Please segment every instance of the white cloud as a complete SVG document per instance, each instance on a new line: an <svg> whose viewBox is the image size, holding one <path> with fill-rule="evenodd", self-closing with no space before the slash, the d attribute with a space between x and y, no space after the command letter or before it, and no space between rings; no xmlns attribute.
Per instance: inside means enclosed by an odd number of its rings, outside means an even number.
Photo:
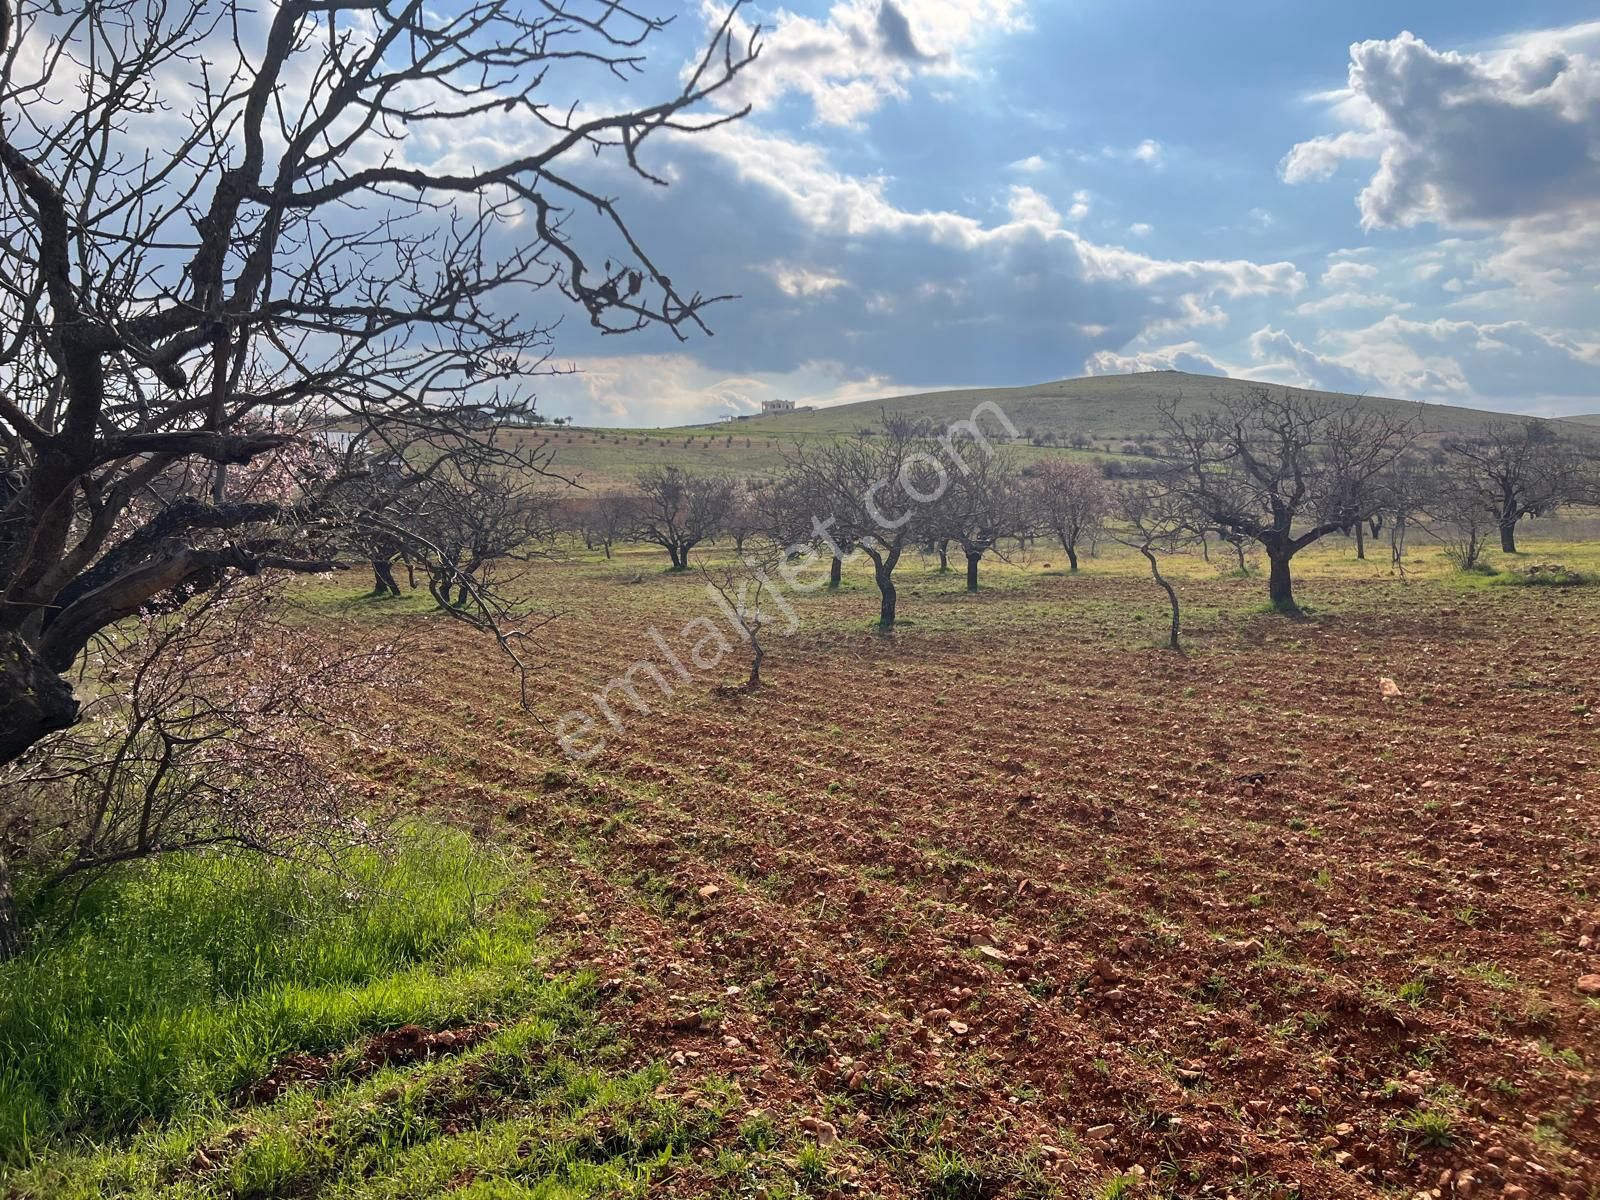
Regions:
<svg viewBox="0 0 1600 1200"><path fill-rule="evenodd" d="M1040 155L1035 154L1009 164L1011 170L1026 173L1035 173L1045 170L1048 164Z"/></svg>
<svg viewBox="0 0 1600 1200"><path fill-rule="evenodd" d="M1302 343L1285 331L1269 326L1256 331L1249 340L1255 375L1295 385L1457 404L1482 404L1514 411L1591 411L1600 392L1600 347L1584 344L1564 334L1519 321L1481 322L1439 319L1424 322L1391 315L1365 328L1324 332L1313 347Z"/></svg>
<svg viewBox="0 0 1600 1200"><path fill-rule="evenodd" d="M1068 212L1069 218L1074 221L1081 221L1089 215L1090 209L1090 194L1085 190L1077 190L1073 196L1073 203Z"/></svg>
<svg viewBox="0 0 1600 1200"><path fill-rule="evenodd" d="M1149 350L1123 354L1108 350L1096 352L1085 361L1083 370L1089 375L1109 375L1148 371L1173 370L1196 374L1226 376L1232 372L1203 351L1198 343L1191 341Z"/></svg>
<svg viewBox="0 0 1600 1200"><path fill-rule="evenodd" d="M772 26L763 32L761 57L717 98L728 110L751 105L758 111L769 109L790 92L807 96L819 123L852 126L891 99L905 99L909 82L919 76L949 76L969 73L962 55L982 37L1027 28L1022 0L839 0L819 19L779 8ZM709 23L719 24L727 7L716 0L702 0L702 12ZM736 23L737 36L747 39L753 27L741 18Z"/></svg>
<svg viewBox="0 0 1600 1200"><path fill-rule="evenodd" d="M1318 316L1361 309L1382 308L1399 311L1411 308L1410 304L1390 295L1381 293L1368 293L1357 290L1348 290L1334 293L1316 300L1302 302L1294 311L1301 316Z"/></svg>
<svg viewBox="0 0 1600 1200"><path fill-rule="evenodd" d="M1522 36L1488 53L1470 55L1436 50L1411 33L1352 46L1348 95L1337 102L1336 113L1357 127L1295 145L1281 166L1289 183L1326 177L1346 159L1377 159L1377 168L1357 200L1364 227L1411 226L1427 220L1445 226L1480 226L1590 208L1600 202L1600 61L1586 52L1593 25Z"/></svg>
<svg viewBox="0 0 1600 1200"><path fill-rule="evenodd" d="M1142 238L1150 235L1152 231L1152 227L1149 223L1137 222L1129 226L1129 233L1134 236Z"/></svg>
<svg viewBox="0 0 1600 1200"><path fill-rule="evenodd" d="M1162 160L1163 148L1159 142L1153 139L1145 139L1133 150L1132 155L1136 160L1151 165L1159 165Z"/></svg>
<svg viewBox="0 0 1600 1200"><path fill-rule="evenodd" d="M1008 209L1013 221L1021 223L1032 223L1047 229L1060 228L1061 216L1041 193L1032 188L1020 185L1011 187Z"/></svg>
<svg viewBox="0 0 1600 1200"><path fill-rule="evenodd" d="M847 286L846 280L835 274L790 264L774 264L766 269L781 291L790 297L808 297L825 295L837 288Z"/></svg>
<svg viewBox="0 0 1600 1200"><path fill-rule="evenodd" d="M1329 286L1337 286L1355 284L1376 277L1379 273L1377 267L1369 263L1341 259L1330 265L1321 277L1322 284Z"/></svg>
<svg viewBox="0 0 1600 1200"><path fill-rule="evenodd" d="M780 398L820 405L870 399L910 389L889 377L851 370L831 361L810 361L783 372L727 373L705 366L688 353L674 352L654 354L600 355L575 360L573 373L542 381L538 410L550 416L571 415L578 424L622 424L649 427L675 425L717 418L724 413L759 413L761 400Z"/></svg>

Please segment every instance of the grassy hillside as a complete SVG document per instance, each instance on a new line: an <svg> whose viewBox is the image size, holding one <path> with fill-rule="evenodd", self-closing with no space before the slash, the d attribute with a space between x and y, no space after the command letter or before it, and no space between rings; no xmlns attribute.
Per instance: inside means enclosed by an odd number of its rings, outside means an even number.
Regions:
<svg viewBox="0 0 1600 1200"><path fill-rule="evenodd" d="M1183 407L1200 407L1251 387L1268 386L1275 392L1351 401L1394 416L1414 419L1430 436L1476 432L1492 422L1512 419L1507 414L1379 397L1361 397L1176 372L1148 372L1130 375L1093 377L1019 387L939 391L678 429L553 429L526 436L546 438L556 453L557 468L592 489L618 485L646 467L675 464L691 469L760 476L780 468L785 447L797 441L845 436L878 424L884 411L903 411L942 425L967 418L978 404L994 402L1027 439L1049 439L1064 448L1075 437L1090 439L1085 451L1098 456L1121 453L1125 444L1160 435L1162 404L1175 400ZM1600 414L1560 422L1587 432L1600 426ZM1063 448L1022 446L1024 458L1066 453Z"/></svg>
<svg viewBox="0 0 1600 1200"><path fill-rule="evenodd" d="M1020 387L940 391L851 404L736 422L738 430L751 436L787 436L849 433L876 420L881 409L902 410L945 423L966 417L976 405L986 401L996 402L1019 429L1055 433L1059 439L1081 432L1099 443L1119 443L1160 432L1160 405L1170 400L1197 407L1252 387L1269 387L1275 393L1359 401L1364 406L1402 417L1412 417L1433 433L1467 433L1508 418L1506 414L1378 397L1312 391L1220 377L1163 371L1058 381Z"/></svg>

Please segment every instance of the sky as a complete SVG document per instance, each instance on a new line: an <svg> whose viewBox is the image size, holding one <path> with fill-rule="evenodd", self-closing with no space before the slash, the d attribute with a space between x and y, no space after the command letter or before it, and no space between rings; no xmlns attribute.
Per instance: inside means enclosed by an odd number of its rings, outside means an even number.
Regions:
<svg viewBox="0 0 1600 1200"><path fill-rule="evenodd" d="M1257 0L841 0L742 10L764 29L762 54L726 103L753 106L750 117L709 134L654 141L644 159L670 188L613 180L633 229L681 285L740 297L708 311L714 336L597 338L569 323L557 333L556 352L576 373L541 383L541 409L591 425L673 425L757 410L765 397L819 405L943 387L1008 386L1092 374L1168 368L1542 415L1600 411L1600 25L1591 0L1344 0L1336 5ZM642 87L669 85L725 10L709 3L685 10L656 45Z"/></svg>

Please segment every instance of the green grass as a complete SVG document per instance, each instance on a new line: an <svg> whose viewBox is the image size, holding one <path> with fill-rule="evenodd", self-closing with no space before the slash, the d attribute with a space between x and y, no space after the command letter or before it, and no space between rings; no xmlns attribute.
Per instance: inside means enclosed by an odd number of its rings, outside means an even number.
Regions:
<svg viewBox="0 0 1600 1200"><path fill-rule="evenodd" d="M645 1195L661 1174L695 1169L695 1153L726 1127L731 1092L691 1108L659 1094L670 1077L658 1063L632 1072L618 1068L625 1047L595 1017L592 981L582 977L544 981L524 998L524 1015L467 1054L408 1069L392 1068L345 1087L294 1091L271 1106L143 1134L126 1147L60 1154L10 1182L18 1200L89 1200L103 1197L256 1200L319 1194L349 1200L421 1199L447 1193L477 1200ZM777 1163L736 1152L726 1153L721 1168L770 1188Z"/></svg>
<svg viewBox="0 0 1600 1200"><path fill-rule="evenodd" d="M335 873L237 855L173 857L102 880L83 894L75 919L63 932L48 936L52 913L38 914L37 948L0 968L0 1166L15 1165L67 1140L114 1138L152 1120L212 1111L290 1051L332 1051L365 1033L412 1022L437 1028L506 1012L530 983L539 923L507 867L472 847L462 835L417 829L404 836L391 854L349 854Z"/></svg>

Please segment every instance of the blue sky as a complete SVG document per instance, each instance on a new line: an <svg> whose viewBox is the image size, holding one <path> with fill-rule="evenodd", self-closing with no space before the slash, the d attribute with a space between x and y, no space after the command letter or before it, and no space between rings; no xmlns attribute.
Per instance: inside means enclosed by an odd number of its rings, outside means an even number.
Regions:
<svg viewBox="0 0 1600 1200"><path fill-rule="evenodd" d="M1600 27L1591 3L1342 3L981 0L845 0L744 11L766 29L763 54L738 93L754 114L715 134L654 143L645 159L675 181L670 189L634 187L620 172L610 181L640 235L681 283L742 298L711 311L714 338L596 339L566 323L556 352L580 371L543 387L542 408L592 424L680 423L756 408L768 396L821 404L933 387L1003 385L1164 366L1538 414L1600 410ZM639 95L670 82L722 9L710 3L684 12L660 43Z"/></svg>

